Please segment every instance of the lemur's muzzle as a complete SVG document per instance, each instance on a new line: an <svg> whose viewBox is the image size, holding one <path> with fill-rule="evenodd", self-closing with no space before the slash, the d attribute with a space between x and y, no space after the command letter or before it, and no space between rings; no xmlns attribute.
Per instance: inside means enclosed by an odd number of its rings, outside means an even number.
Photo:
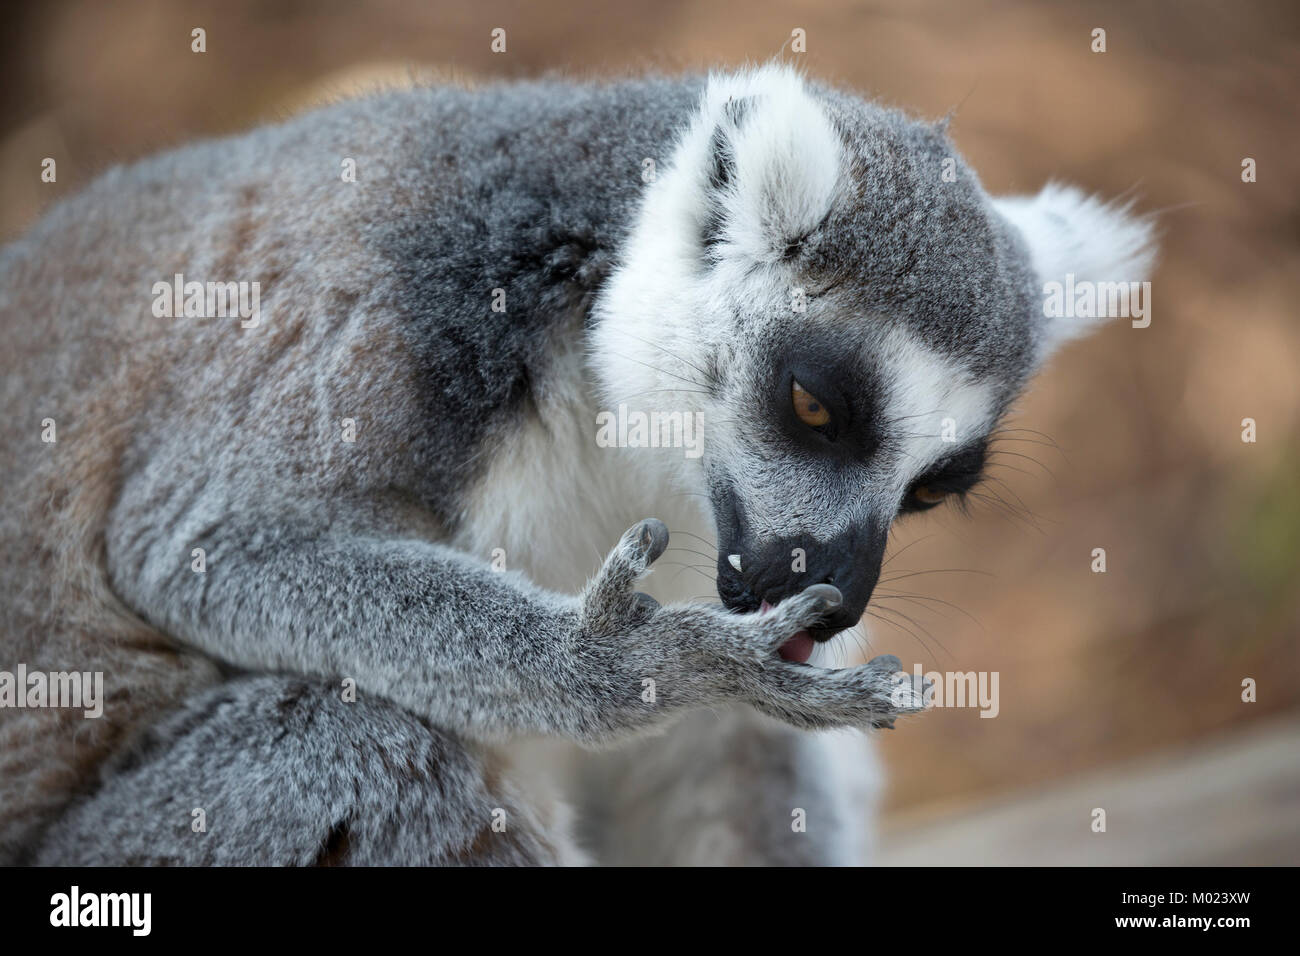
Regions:
<svg viewBox="0 0 1300 956"><path fill-rule="evenodd" d="M834 585L842 594L843 604L809 632L813 640L820 642L857 623L864 613L880 574L889 526L861 525L829 541L821 542L810 539L786 538L747 542L745 536L720 548L717 581L718 595L729 609L744 612L758 611L764 603L774 605L814 584L827 583Z"/></svg>

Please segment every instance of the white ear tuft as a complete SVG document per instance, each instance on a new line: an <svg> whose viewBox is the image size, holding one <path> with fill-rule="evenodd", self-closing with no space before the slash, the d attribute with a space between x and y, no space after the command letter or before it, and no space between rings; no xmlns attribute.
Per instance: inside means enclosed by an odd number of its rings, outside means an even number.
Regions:
<svg viewBox="0 0 1300 956"><path fill-rule="evenodd" d="M844 145L819 102L808 92L798 71L786 66L771 64L754 70L710 76L693 133L697 145L694 150L702 172L698 183L714 216L720 251L752 261L769 262L780 259L788 244L799 239L823 220L839 189L844 161Z"/></svg>
<svg viewBox="0 0 1300 956"><path fill-rule="evenodd" d="M1114 312L1103 307L1108 296L1118 289L1128 303L1121 315L1149 307L1149 302L1128 302L1129 291L1137 293L1136 284L1146 283L1142 294L1149 298L1149 275L1155 259L1154 229L1150 218L1133 215L1130 204L1108 203L1072 187L1049 183L1035 196L994 198L993 203L1002 216L1019 229L1030 251L1031 260L1045 301L1042 358L1066 341L1086 335ZM1060 294L1064 309L1053 310L1053 296ZM1086 292L1095 307L1084 308ZM1077 308L1074 290L1080 291Z"/></svg>

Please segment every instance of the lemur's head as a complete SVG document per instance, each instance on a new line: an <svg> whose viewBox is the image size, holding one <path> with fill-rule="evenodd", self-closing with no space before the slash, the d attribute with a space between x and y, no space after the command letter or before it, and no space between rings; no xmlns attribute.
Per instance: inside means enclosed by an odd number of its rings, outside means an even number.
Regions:
<svg viewBox="0 0 1300 956"><path fill-rule="evenodd" d="M1050 186L1033 198L991 200L941 129L844 94L810 85L788 68L767 68L712 79L667 168L648 189L639 219L597 307L594 355L608 401L647 411L701 413L705 431L700 458L664 454L711 503L718 536L717 588L726 606L749 611L826 580L840 589L845 603L814 639L824 639L861 618L879 576L888 530L899 514L927 510L980 480L990 434L1032 373L1059 344L1088 330L1090 319L1045 317L1043 284L1072 273L1078 281L1139 281L1150 264L1149 225L1071 190ZM805 660L813 642L806 639L787 656Z"/></svg>

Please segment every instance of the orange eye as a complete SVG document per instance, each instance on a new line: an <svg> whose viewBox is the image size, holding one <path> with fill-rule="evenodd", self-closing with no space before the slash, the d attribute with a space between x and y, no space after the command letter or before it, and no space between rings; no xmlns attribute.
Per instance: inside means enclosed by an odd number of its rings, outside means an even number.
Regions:
<svg viewBox="0 0 1300 956"><path fill-rule="evenodd" d="M917 487L913 490L912 494L916 501L926 505L933 505L941 503L950 494L948 492L922 485Z"/></svg>
<svg viewBox="0 0 1300 956"><path fill-rule="evenodd" d="M820 401L796 381L792 381L792 403L796 414L803 423L815 428L827 425L830 421L830 413Z"/></svg>

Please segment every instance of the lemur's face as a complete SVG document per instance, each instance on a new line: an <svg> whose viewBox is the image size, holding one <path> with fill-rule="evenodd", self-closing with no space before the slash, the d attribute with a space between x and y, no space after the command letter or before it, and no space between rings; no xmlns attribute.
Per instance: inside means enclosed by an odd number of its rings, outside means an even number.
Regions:
<svg viewBox="0 0 1300 956"><path fill-rule="evenodd" d="M815 583L831 582L843 593L844 603L814 638L825 638L862 617L879 574L889 529L898 515L927 510L969 490L982 476L988 437L1017 384L997 374L975 372L930 346L883 312L863 311L853 297L825 293L798 317L741 316L730 342L721 344L709 369L711 384L705 406L702 470L718 533L717 592L735 610L757 610Z"/></svg>
<svg viewBox="0 0 1300 956"><path fill-rule="evenodd" d="M1036 367L1057 343L1079 333L1078 320L1044 319L1040 283L1067 271L1099 279L1137 278L1147 227L1072 192L1050 189L1033 200L992 201L941 131L832 91L810 90L792 73L772 68L710 81L699 115L677 148L670 167L650 189L623 262L599 302L595 357L609 400L648 410L699 412L705 428L700 459L668 456L712 507L718 537L717 588L722 601L735 610L758 610L810 585L830 581L843 593L844 603L822 629L791 645L788 657L805 660L814 642L852 625L863 615L879 576L890 525L902 514L927 510L968 491L982 476L990 433Z"/></svg>

